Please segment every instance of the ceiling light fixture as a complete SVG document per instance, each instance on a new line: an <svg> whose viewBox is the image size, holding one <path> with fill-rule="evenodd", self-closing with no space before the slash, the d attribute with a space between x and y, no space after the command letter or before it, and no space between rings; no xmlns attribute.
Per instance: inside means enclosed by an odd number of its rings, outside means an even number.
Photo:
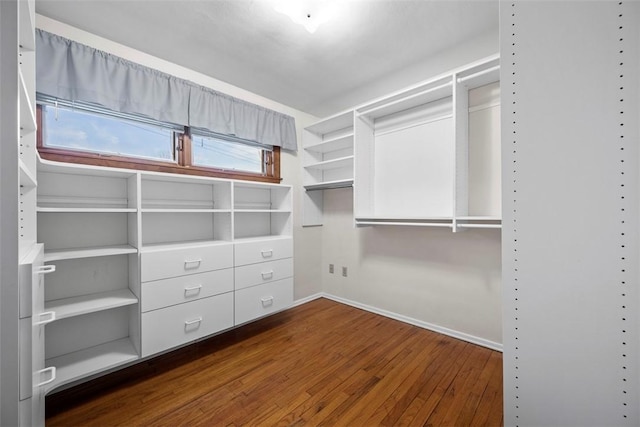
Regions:
<svg viewBox="0 0 640 427"><path fill-rule="evenodd" d="M310 33L314 33L320 25L327 22L333 14L334 8L334 2L326 0L280 0L275 3L274 8L277 12L287 15L294 23L302 25Z"/></svg>

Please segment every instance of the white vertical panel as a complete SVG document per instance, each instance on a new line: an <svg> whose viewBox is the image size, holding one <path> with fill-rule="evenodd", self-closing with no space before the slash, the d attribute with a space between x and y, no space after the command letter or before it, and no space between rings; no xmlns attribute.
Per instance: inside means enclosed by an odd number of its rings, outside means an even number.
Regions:
<svg viewBox="0 0 640 427"><path fill-rule="evenodd" d="M503 291L505 426L592 426L639 425L638 404L638 96L638 2L600 1L561 1L551 2L501 1L501 48L503 204Z"/></svg>
<svg viewBox="0 0 640 427"><path fill-rule="evenodd" d="M19 420L18 415L19 367L19 300L18 277L18 226L19 222L18 207L19 194L18 189L18 103L18 3L14 1L0 1L0 92L0 175L0 425L17 425Z"/></svg>

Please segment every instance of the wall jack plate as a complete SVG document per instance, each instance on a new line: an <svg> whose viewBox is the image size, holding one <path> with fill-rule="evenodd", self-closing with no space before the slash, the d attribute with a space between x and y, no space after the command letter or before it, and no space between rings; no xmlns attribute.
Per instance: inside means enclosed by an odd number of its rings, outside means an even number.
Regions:
<svg viewBox="0 0 640 427"><path fill-rule="evenodd" d="M347 277L347 267L342 267L342 275L343 277Z"/></svg>
<svg viewBox="0 0 640 427"><path fill-rule="evenodd" d="M334 272L334 264L329 264L329 273L333 274Z"/></svg>

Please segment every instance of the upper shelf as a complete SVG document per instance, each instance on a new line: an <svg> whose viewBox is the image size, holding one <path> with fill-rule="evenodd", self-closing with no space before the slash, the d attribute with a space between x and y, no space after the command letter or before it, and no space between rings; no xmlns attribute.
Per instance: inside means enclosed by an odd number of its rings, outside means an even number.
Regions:
<svg viewBox="0 0 640 427"><path fill-rule="evenodd" d="M304 147L305 150L320 153L325 153L347 149L351 148L353 145L353 139L354 135L352 131L351 133L338 137L330 139L325 140L319 143L318 143Z"/></svg>
<svg viewBox="0 0 640 427"><path fill-rule="evenodd" d="M337 131L338 130L353 127L353 111L348 111L343 113L342 113L329 117L310 126L305 128L305 130L313 133L319 135L321 135Z"/></svg>
<svg viewBox="0 0 640 427"><path fill-rule="evenodd" d="M475 65L456 74L457 83L462 85L469 89L472 89L496 82L500 80L500 71L499 58L494 58L488 61Z"/></svg>
<svg viewBox="0 0 640 427"><path fill-rule="evenodd" d="M446 76L430 82L406 92L377 101L367 105L362 106L357 109L357 114L374 120L381 117L387 116L438 100L452 96L453 90L453 80L451 76Z"/></svg>

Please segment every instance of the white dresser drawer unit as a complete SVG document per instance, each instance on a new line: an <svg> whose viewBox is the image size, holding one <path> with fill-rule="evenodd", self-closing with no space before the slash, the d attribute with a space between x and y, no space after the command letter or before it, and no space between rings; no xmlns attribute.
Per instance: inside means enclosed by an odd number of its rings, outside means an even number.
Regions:
<svg viewBox="0 0 640 427"><path fill-rule="evenodd" d="M293 276L293 258L284 259L242 266L235 269L235 288L236 290L274 281L285 279Z"/></svg>
<svg viewBox="0 0 640 427"><path fill-rule="evenodd" d="M276 238L254 241L235 243L234 247L235 255L235 266L239 266L286 258L291 258L293 255L293 242L291 237L285 237L283 238Z"/></svg>
<svg viewBox="0 0 640 427"><path fill-rule="evenodd" d="M233 267L233 249L231 243L195 246L177 249L155 250L143 251L141 255L141 281L144 282L221 269Z"/></svg>
<svg viewBox="0 0 640 427"><path fill-rule="evenodd" d="M218 270L182 276L166 279L142 283L141 311L145 312L186 302L188 302L232 291L233 289L234 272L232 268Z"/></svg>
<svg viewBox="0 0 640 427"><path fill-rule="evenodd" d="M293 302L293 277L243 289L235 291L235 324L238 325L249 321L289 307Z"/></svg>
<svg viewBox="0 0 640 427"><path fill-rule="evenodd" d="M142 315L142 358L207 336L233 326L233 307L234 301L233 292L227 293L144 313Z"/></svg>

